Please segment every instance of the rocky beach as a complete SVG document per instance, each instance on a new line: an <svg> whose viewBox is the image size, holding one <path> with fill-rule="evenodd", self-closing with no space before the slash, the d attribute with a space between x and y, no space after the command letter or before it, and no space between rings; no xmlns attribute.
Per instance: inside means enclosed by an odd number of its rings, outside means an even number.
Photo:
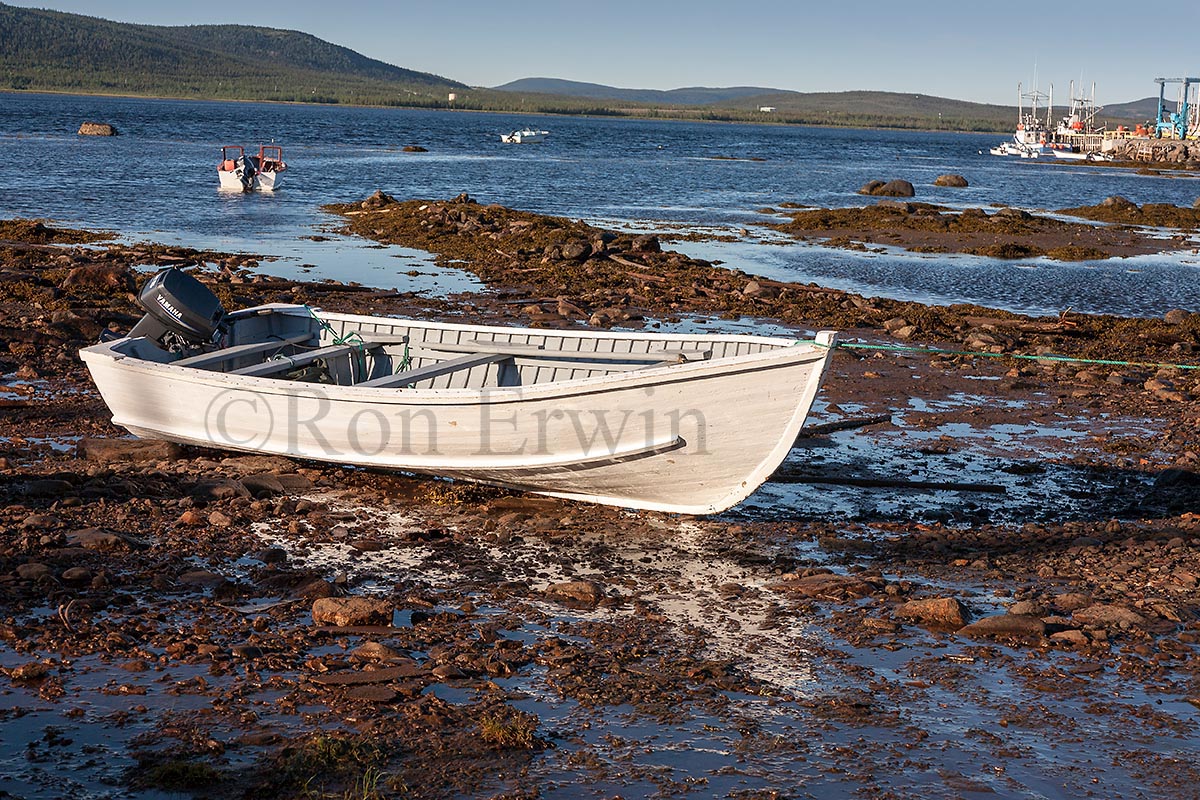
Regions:
<svg viewBox="0 0 1200 800"><path fill-rule="evenodd" d="M273 279L253 255L112 242L99 235L26 220L0 223L2 309L0 509L0 796L63 797L442 797L1196 797L1200 746L1200 466L1200 316L1178 308L1156 320L1070 313L1039 319L971 305L925 306L737 272L672 250L670 233L631 233L459 198L397 201L383 193L334 208L354 235L423 250L482 279L486 292L438 297L336 282ZM715 320L762 320L797 332L833 327L861 347L837 353L818 406L787 465L744 507L713 519L634 513L453 482L135 440L113 425L75 352L108 328L124 331L139 317L134 291L157 267L188 266L232 309L265 302L306 303L332 310L546 326L667 326ZM1168 237L984 211L950 220L945 210L887 205L844 219L838 209L798 209L788 233L873 242L879 231L944 229L941 248L968 222L973 236L1008 236L1035 227L1053 232L1054 248L1194 247L1187 208Z"/></svg>

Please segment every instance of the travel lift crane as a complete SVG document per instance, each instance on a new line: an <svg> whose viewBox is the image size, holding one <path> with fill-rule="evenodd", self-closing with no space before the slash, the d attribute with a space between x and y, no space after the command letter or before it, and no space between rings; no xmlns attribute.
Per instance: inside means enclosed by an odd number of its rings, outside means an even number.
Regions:
<svg viewBox="0 0 1200 800"><path fill-rule="evenodd" d="M1165 78L1155 78L1160 87L1158 110L1154 132L1155 138L1164 138L1183 139L1200 136L1200 121L1193 119L1200 110L1200 103L1195 102L1192 97L1192 87L1200 87L1200 78L1193 77ZM1178 83L1182 86L1176 112L1169 112L1165 107L1165 86L1169 83Z"/></svg>

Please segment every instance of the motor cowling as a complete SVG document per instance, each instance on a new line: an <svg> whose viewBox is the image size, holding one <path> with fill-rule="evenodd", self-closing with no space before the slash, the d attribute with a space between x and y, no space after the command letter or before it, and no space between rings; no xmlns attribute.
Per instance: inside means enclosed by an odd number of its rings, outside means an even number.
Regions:
<svg viewBox="0 0 1200 800"><path fill-rule="evenodd" d="M137 301L147 313L128 334L132 337L142 336L152 339L167 350L188 349L212 343L219 337L225 310L216 295L198 280L173 266L156 274L143 286Z"/></svg>

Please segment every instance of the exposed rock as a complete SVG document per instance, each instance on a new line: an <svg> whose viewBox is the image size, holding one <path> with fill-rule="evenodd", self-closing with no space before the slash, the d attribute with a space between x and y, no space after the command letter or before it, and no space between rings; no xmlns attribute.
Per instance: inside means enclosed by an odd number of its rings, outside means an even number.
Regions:
<svg viewBox="0 0 1200 800"><path fill-rule="evenodd" d="M917 208L911 203L889 199L876 202L876 208L891 210L906 214L912 214Z"/></svg>
<svg viewBox="0 0 1200 800"><path fill-rule="evenodd" d="M101 263L81 265L72 269L61 282L60 288L64 289L87 290L101 292L133 292L135 288L133 276L126 267L114 264Z"/></svg>
<svg viewBox="0 0 1200 800"><path fill-rule="evenodd" d="M775 584L775 588L793 592L805 597L840 599L868 596L873 588L864 581L853 576L830 573L819 573L794 579L789 579L779 584Z"/></svg>
<svg viewBox="0 0 1200 800"><path fill-rule="evenodd" d="M230 648L231 655L237 658L250 660L260 658L264 655L264 651L258 646L249 644L237 644Z"/></svg>
<svg viewBox="0 0 1200 800"><path fill-rule="evenodd" d="M399 696L398 692L385 686L373 685L351 687L345 691L344 696L348 699L376 703L389 703L395 701Z"/></svg>
<svg viewBox="0 0 1200 800"><path fill-rule="evenodd" d="M1042 604L1032 600L1023 600L1012 604L1008 609L1007 613L1011 615L1017 615L1043 617L1047 615L1048 611Z"/></svg>
<svg viewBox="0 0 1200 800"><path fill-rule="evenodd" d="M589 605L596 605L604 596L603 589L595 583L587 580L575 580L551 584L547 587L544 593L546 597L561 600Z"/></svg>
<svg viewBox="0 0 1200 800"><path fill-rule="evenodd" d="M1024 210L1010 207L1005 207L996 212L994 216L999 219L1004 219L1026 221L1033 219L1033 215Z"/></svg>
<svg viewBox="0 0 1200 800"><path fill-rule="evenodd" d="M62 519L54 515L48 514L32 514L25 518L22 522L20 526L22 530L45 530L58 527L63 524Z"/></svg>
<svg viewBox="0 0 1200 800"><path fill-rule="evenodd" d="M62 572L61 577L64 582L78 584L90 581L92 578L92 572L88 568L80 566L77 566L68 568Z"/></svg>
<svg viewBox="0 0 1200 800"><path fill-rule="evenodd" d="M591 249L589 244L582 241L577 240L568 242L561 247L560 252L563 259L568 260L578 260L591 253Z"/></svg>
<svg viewBox="0 0 1200 800"><path fill-rule="evenodd" d="M407 145L402 148L403 152L419 153L428 152L427 148L417 145Z"/></svg>
<svg viewBox="0 0 1200 800"><path fill-rule="evenodd" d="M630 244L630 249L635 252L661 252L661 247L660 242L657 236L650 234L642 234L634 237Z"/></svg>
<svg viewBox="0 0 1200 800"><path fill-rule="evenodd" d="M100 462L116 462L139 463L173 460L181 455L181 447L174 443L158 440L120 439L83 438L76 447L81 457Z"/></svg>
<svg viewBox="0 0 1200 800"><path fill-rule="evenodd" d="M314 601L312 609L313 623L317 625L329 625L340 627L370 625L391 625L395 605L389 601L359 597L323 597Z"/></svg>
<svg viewBox="0 0 1200 800"><path fill-rule="evenodd" d="M904 603L897 607L893 613L897 617L939 627L959 629L966 624L968 613L966 608L957 598L923 598Z"/></svg>
<svg viewBox="0 0 1200 800"><path fill-rule="evenodd" d="M25 494L32 496L62 496L74 492L74 487L69 481L45 478L46 479L34 479L26 482L22 487Z"/></svg>
<svg viewBox="0 0 1200 800"><path fill-rule="evenodd" d="M466 673L454 664L440 664L432 670L432 674L439 679L446 680L461 679L467 677Z"/></svg>
<svg viewBox="0 0 1200 800"><path fill-rule="evenodd" d="M1077 648L1086 646L1090 643L1086 634L1079 630L1073 629L1061 631L1051 634L1049 638L1053 641L1064 645Z"/></svg>
<svg viewBox="0 0 1200 800"><path fill-rule="evenodd" d="M362 209L376 209L396 202L393 197L385 193L380 189L361 203Z"/></svg>
<svg viewBox="0 0 1200 800"><path fill-rule="evenodd" d="M1121 628L1141 626L1145 624L1145 618L1139 614L1125 607L1109 604L1095 604L1076 611L1072 614L1072 620L1079 624L1101 627L1116 627Z"/></svg>
<svg viewBox="0 0 1200 800"><path fill-rule="evenodd" d="M262 473L278 474L283 473L293 473L296 468L296 463L282 456L252 455L234 456L222 459L221 466L242 475L252 475Z"/></svg>
<svg viewBox="0 0 1200 800"><path fill-rule="evenodd" d="M401 653L394 649L378 642L366 642L351 651L351 655L363 660L370 661L391 661L402 657Z"/></svg>
<svg viewBox="0 0 1200 800"><path fill-rule="evenodd" d="M16 573L21 579L36 582L51 575L51 570L49 566L45 564L35 562L18 565L16 569Z"/></svg>
<svg viewBox="0 0 1200 800"><path fill-rule="evenodd" d="M349 672L337 672L321 674L310 676L310 680L321 685L332 686L348 686L384 683L403 678L414 677L421 674L421 669L412 663L400 666Z"/></svg>
<svg viewBox="0 0 1200 800"><path fill-rule="evenodd" d="M1191 317L1191 313L1182 309L1173 309L1165 313L1163 318L1166 323L1175 325L1184 323Z"/></svg>
<svg viewBox="0 0 1200 800"><path fill-rule="evenodd" d="M982 618L965 626L958 631L959 635L975 638L1018 639L1039 639L1045 637L1046 625L1042 620L1033 616L1006 614L1000 614Z"/></svg>
<svg viewBox="0 0 1200 800"><path fill-rule="evenodd" d="M878 189L873 193L880 196L899 197L913 197L915 194L915 190L911 182L904 180L891 180Z"/></svg>
<svg viewBox="0 0 1200 800"><path fill-rule="evenodd" d="M67 543L72 546L93 550L113 550L126 548L128 543L126 539L118 534L98 528L89 528L70 532L66 535Z"/></svg>
<svg viewBox="0 0 1200 800"><path fill-rule="evenodd" d="M190 586L197 586L210 588L222 585L226 582L226 578L220 574L205 570L192 570L181 574L178 579L180 583Z"/></svg>
<svg viewBox="0 0 1200 800"><path fill-rule="evenodd" d="M934 186L957 188L965 188L969 186L967 179L963 176L958 174L944 174L937 177L934 182Z"/></svg>
<svg viewBox="0 0 1200 800"><path fill-rule="evenodd" d="M904 180L894 180L886 182L872 180L859 189L859 193L874 196L905 197L915 197L915 190L911 182Z"/></svg>
<svg viewBox="0 0 1200 800"><path fill-rule="evenodd" d="M118 135L118 130L112 125L107 123L83 122L78 130L78 135L103 136L114 136Z"/></svg>
<svg viewBox="0 0 1200 800"><path fill-rule="evenodd" d="M1091 596L1083 593L1075 592L1066 592L1056 596L1053 602L1056 609L1065 612L1072 612L1091 605L1092 601Z"/></svg>
<svg viewBox="0 0 1200 800"><path fill-rule="evenodd" d="M207 518L210 525L220 528L228 528L234 524L234 519L227 514L219 510L215 510L210 513Z"/></svg>

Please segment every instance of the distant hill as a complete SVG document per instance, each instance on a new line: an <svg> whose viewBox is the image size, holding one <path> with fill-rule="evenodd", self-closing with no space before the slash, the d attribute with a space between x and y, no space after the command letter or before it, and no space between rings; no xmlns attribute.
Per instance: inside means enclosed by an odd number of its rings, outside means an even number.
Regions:
<svg viewBox="0 0 1200 800"><path fill-rule="evenodd" d="M625 102L666 105L709 105L751 96L772 93L780 90L758 87L733 87L721 88L693 87L668 90L626 89L599 84L541 77L520 79L494 88L499 91L514 93L522 92L595 99L616 100Z"/></svg>
<svg viewBox="0 0 1200 800"><path fill-rule="evenodd" d="M1105 105L1100 113L1103 118L1116 120L1142 122L1154 119L1158 108L1158 97L1149 97L1140 100L1124 103ZM1170 110L1174 110L1173 102Z"/></svg>
<svg viewBox="0 0 1200 800"><path fill-rule="evenodd" d="M443 97L446 88L466 88L464 84L443 77L393 66L300 32L238 25L170 27L128 24L80 15L0 5L0 89L38 89L216 98L380 102L419 95Z"/></svg>
<svg viewBox="0 0 1200 800"><path fill-rule="evenodd" d="M16 7L0 2L0 89L193 98L338 103L385 106L445 107L516 112L825 125L979 131L1013 131L1015 108L915 94L867 91L805 93L762 87L693 87L668 90L630 89L549 78L525 78L493 89L470 87L449 78L394 66L302 32L240 25L158 26L121 23L82 15ZM1106 108L1104 118L1125 123L1154 116L1155 99Z"/></svg>
<svg viewBox="0 0 1200 800"><path fill-rule="evenodd" d="M494 88L507 92L537 92L599 101L612 100L651 106L701 106L706 118L771 120L814 124L936 128L1002 130L1015 123L1016 112L1013 108L915 94L867 91L807 93L759 87L687 88L668 90L623 89L604 85L545 78L526 78ZM759 112L762 107L774 108L772 112Z"/></svg>

